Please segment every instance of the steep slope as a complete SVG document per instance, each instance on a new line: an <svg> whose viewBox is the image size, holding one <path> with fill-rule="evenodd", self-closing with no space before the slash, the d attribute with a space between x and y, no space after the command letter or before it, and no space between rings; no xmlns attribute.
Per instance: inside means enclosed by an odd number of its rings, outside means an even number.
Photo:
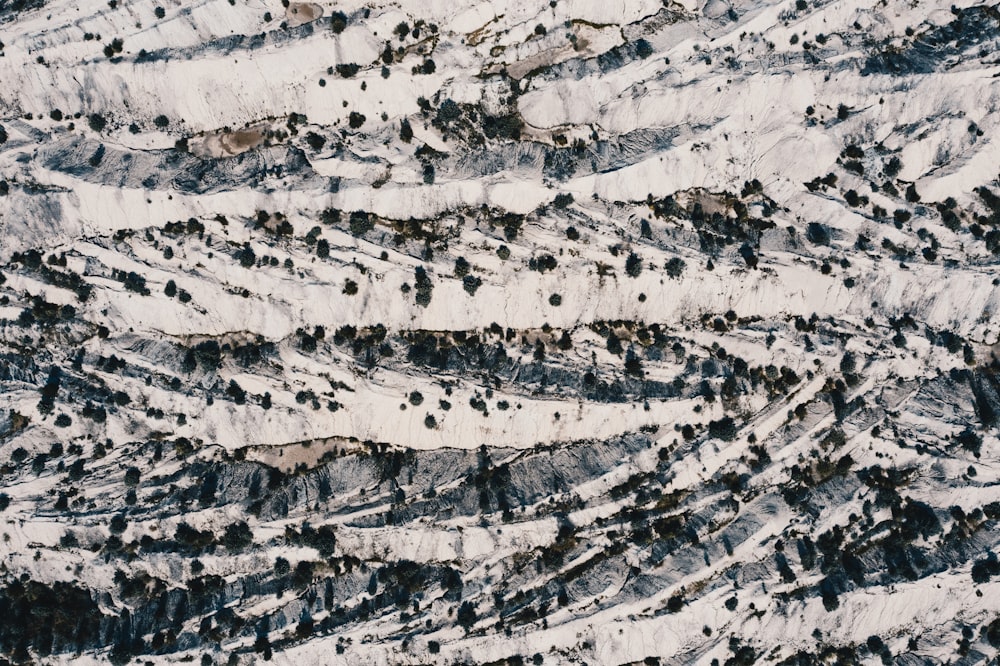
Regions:
<svg viewBox="0 0 1000 666"><path fill-rule="evenodd" d="M1000 380L997 376L1000 230L998 5L796 2L397 1L392 3L156 2L0 2L0 474L0 653L11 662L390 664L984 663L1000 649L1000 533Z"/></svg>

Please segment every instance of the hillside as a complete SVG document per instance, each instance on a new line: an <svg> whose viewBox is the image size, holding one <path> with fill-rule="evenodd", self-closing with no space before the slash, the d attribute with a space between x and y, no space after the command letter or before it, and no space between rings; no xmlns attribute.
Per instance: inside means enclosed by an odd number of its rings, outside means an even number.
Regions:
<svg viewBox="0 0 1000 666"><path fill-rule="evenodd" d="M1000 645L1000 362L1000 4L800 0L729 2L454 0L290 3L271 0L0 0L0 593L0 656L5 663L400 664L976 664L996 659Z"/></svg>

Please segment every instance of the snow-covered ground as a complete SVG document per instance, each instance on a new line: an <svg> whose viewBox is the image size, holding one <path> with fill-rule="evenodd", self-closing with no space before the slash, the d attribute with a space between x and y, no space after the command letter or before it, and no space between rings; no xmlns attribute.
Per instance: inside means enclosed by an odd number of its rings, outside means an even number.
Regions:
<svg viewBox="0 0 1000 666"><path fill-rule="evenodd" d="M92 663L467 664L977 663L995 659L1000 642L998 535L1000 238L1000 22L997 4L850 1L464 0L281 3L271 0L28 0L0 5L0 619L0 658L15 662Z"/></svg>

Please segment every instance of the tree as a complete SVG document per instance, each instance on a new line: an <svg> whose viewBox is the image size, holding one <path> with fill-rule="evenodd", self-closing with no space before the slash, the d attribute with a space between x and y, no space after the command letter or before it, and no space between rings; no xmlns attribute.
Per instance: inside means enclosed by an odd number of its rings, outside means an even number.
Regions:
<svg viewBox="0 0 1000 666"><path fill-rule="evenodd" d="M241 265L245 268L250 268L254 266L256 262L256 256L252 249L249 246L249 244L245 244L243 249L239 254L239 260Z"/></svg>
<svg viewBox="0 0 1000 666"><path fill-rule="evenodd" d="M254 644L254 648L255 652L260 653L265 661L269 661L272 659L273 653L269 639L266 632L262 632L258 634Z"/></svg>
<svg viewBox="0 0 1000 666"><path fill-rule="evenodd" d="M366 117L362 114L352 111L349 115L349 126L353 129L357 129L361 127L366 121Z"/></svg>
<svg viewBox="0 0 1000 666"><path fill-rule="evenodd" d="M665 263L664 267L669 278L676 279L680 277L686 267L686 262L677 257L673 257Z"/></svg>
<svg viewBox="0 0 1000 666"><path fill-rule="evenodd" d="M312 635L314 628L314 620L306 614L299 622L296 627L296 636L301 639L305 639Z"/></svg>
<svg viewBox="0 0 1000 666"><path fill-rule="evenodd" d="M107 123L103 116L99 114L92 114L88 116L88 124L91 129L96 132L100 132L105 128Z"/></svg>
<svg viewBox="0 0 1000 666"><path fill-rule="evenodd" d="M140 478L140 470L136 467L132 466L127 469L124 478L124 482L126 486L134 487L134 486L138 485Z"/></svg>
<svg viewBox="0 0 1000 666"><path fill-rule="evenodd" d="M819 245L826 245L830 243L830 235L828 229L822 224L814 222L810 222L807 226L807 231L806 235L808 240L813 243Z"/></svg>
<svg viewBox="0 0 1000 666"><path fill-rule="evenodd" d="M461 626L468 632L475 623L477 619L477 616L474 605L469 601L464 601L460 606L457 615L457 623Z"/></svg>
<svg viewBox="0 0 1000 666"><path fill-rule="evenodd" d="M56 366L51 366L49 370L48 378L45 384L40 390L42 397L37 408L41 414L50 414L54 407L54 402L60 388L61 376L61 370Z"/></svg>
<svg viewBox="0 0 1000 666"><path fill-rule="evenodd" d="M737 429L734 420L730 417L726 416L721 419L710 421L708 430L711 437L727 441L731 441L736 437Z"/></svg>
<svg viewBox="0 0 1000 666"><path fill-rule="evenodd" d="M253 544L253 534L246 522L239 521L226 527L222 540L227 549L232 552L240 552Z"/></svg>
<svg viewBox="0 0 1000 666"><path fill-rule="evenodd" d="M336 11L331 14L331 29L334 34L340 34L345 30L348 24L348 18L344 12Z"/></svg>
<svg viewBox="0 0 1000 666"><path fill-rule="evenodd" d="M127 528L127 522L123 515L117 513L111 520L109 526L110 531L114 534L122 534Z"/></svg>
<svg viewBox="0 0 1000 666"><path fill-rule="evenodd" d="M322 557L327 558L333 555L336 545L336 535L333 527L329 525L322 525L315 531L310 540L310 545L317 549Z"/></svg>
<svg viewBox="0 0 1000 666"><path fill-rule="evenodd" d="M433 284L422 266L417 266L415 270L415 281L416 303L422 307L428 307L432 297Z"/></svg>
<svg viewBox="0 0 1000 666"><path fill-rule="evenodd" d="M350 216L350 220L349 224L351 233L356 236L361 236L374 228L374 223L368 213L364 211L353 211Z"/></svg>
<svg viewBox="0 0 1000 666"><path fill-rule="evenodd" d="M293 576L293 582L298 587L305 587L311 583L315 567L315 564L310 561L304 560L297 563Z"/></svg>

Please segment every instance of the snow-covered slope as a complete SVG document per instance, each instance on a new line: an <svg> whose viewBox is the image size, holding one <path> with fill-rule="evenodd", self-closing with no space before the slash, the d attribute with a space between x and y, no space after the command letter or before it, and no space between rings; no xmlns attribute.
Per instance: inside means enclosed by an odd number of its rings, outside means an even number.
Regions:
<svg viewBox="0 0 1000 666"><path fill-rule="evenodd" d="M995 658L1000 642L1000 533L1000 380L997 376L1000 299L1000 12L997 5L813 0L733 2L454 0L363 2L17 0L0 5L0 656L14 662L381 664L981 663Z"/></svg>

